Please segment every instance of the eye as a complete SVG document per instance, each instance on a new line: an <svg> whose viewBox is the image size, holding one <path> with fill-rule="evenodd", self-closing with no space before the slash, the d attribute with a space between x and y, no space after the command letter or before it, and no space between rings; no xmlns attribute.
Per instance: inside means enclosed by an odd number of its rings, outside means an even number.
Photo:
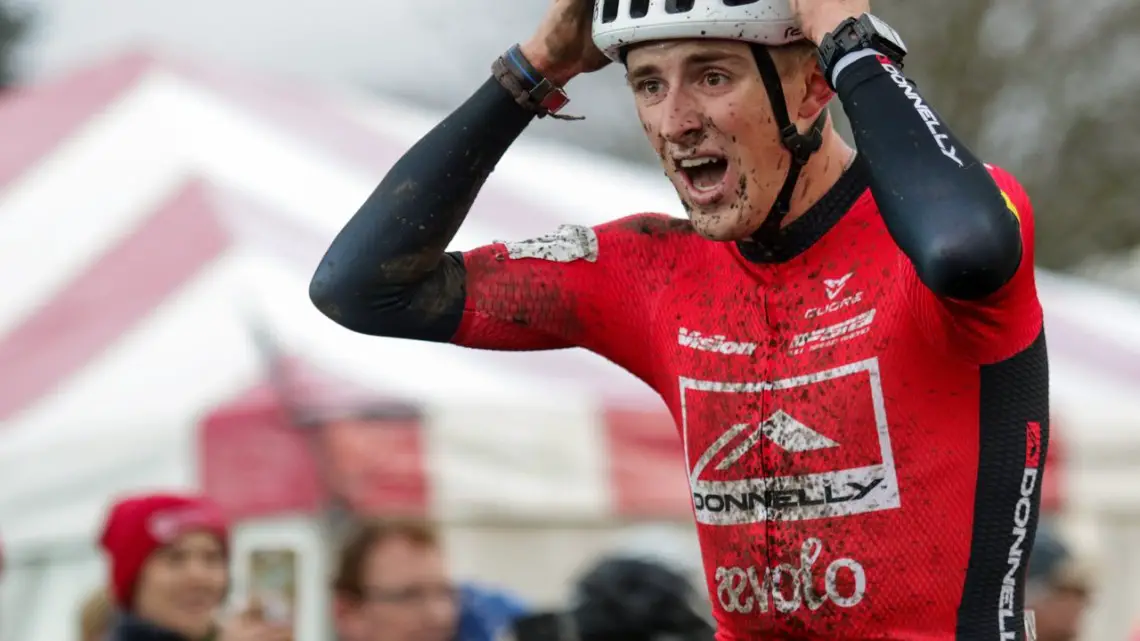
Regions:
<svg viewBox="0 0 1140 641"><path fill-rule="evenodd" d="M715 87L723 85L728 82L728 78L725 74L718 72L709 72L704 75L703 81L707 86Z"/></svg>
<svg viewBox="0 0 1140 641"><path fill-rule="evenodd" d="M659 80L651 79L641 80L637 85L638 92L650 96L655 95L661 91L662 84Z"/></svg>

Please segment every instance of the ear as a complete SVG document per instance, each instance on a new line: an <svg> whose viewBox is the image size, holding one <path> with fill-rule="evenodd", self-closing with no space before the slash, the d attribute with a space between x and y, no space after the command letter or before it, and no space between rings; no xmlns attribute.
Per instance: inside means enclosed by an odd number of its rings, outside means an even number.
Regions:
<svg viewBox="0 0 1140 641"><path fill-rule="evenodd" d="M805 62L806 72L802 75L805 88L804 100L799 105L795 118L804 123L813 123L836 95L829 85L816 59L812 56L809 60Z"/></svg>

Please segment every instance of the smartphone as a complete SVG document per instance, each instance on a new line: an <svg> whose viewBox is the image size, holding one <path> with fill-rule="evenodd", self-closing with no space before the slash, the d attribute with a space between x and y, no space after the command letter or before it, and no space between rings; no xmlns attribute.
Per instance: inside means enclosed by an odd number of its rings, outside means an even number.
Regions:
<svg viewBox="0 0 1140 641"><path fill-rule="evenodd" d="M264 619L268 622L287 626L295 630L295 612L297 593L298 555L294 549L253 549L249 556L249 598L260 603Z"/></svg>

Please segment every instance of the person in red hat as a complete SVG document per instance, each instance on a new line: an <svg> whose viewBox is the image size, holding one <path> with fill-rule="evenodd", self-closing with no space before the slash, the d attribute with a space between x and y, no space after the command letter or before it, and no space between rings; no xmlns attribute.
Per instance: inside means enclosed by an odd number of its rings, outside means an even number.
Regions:
<svg viewBox="0 0 1140 641"><path fill-rule="evenodd" d="M284 641L289 635L245 614L224 627L217 624L217 616L226 598L230 581L228 565L228 525L220 510L204 497L167 494L148 494L123 499L112 505L100 542L109 557L110 575L109 592L120 614L110 635L111 641Z"/></svg>

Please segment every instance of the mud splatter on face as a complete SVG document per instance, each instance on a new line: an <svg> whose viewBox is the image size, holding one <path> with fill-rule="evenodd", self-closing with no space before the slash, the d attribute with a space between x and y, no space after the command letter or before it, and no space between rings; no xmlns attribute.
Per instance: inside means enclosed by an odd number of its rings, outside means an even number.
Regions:
<svg viewBox="0 0 1140 641"><path fill-rule="evenodd" d="M627 62L639 115L644 130L696 231L710 240L727 241L747 239L761 226L782 187L789 163L787 151L783 148L768 96L750 48L742 43L681 42L633 50ZM739 65L687 62L692 54L707 53L710 49L738 60ZM644 91L645 73L652 80L652 92ZM716 76L712 82L707 81L710 73ZM651 69L639 76L638 70Z"/></svg>

